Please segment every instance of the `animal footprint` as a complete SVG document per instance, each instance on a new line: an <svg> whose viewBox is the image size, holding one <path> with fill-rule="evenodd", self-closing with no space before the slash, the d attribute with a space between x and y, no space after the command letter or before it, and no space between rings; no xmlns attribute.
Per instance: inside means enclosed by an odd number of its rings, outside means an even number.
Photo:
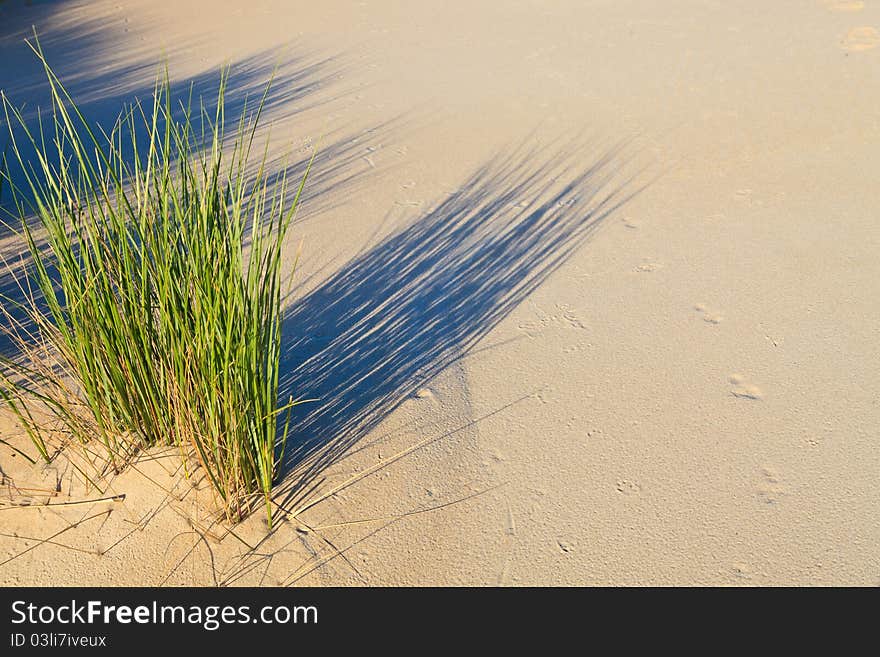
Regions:
<svg viewBox="0 0 880 657"><path fill-rule="evenodd" d="M715 325L719 324L724 320L721 314L715 311L709 309L703 304L695 304L694 309L698 312L703 313L703 320L707 323Z"/></svg>
<svg viewBox="0 0 880 657"><path fill-rule="evenodd" d="M781 478L777 470L771 466L766 465L762 467L762 478L757 488L757 492L760 499L767 504L776 504L785 493L785 489L781 483Z"/></svg>
<svg viewBox="0 0 880 657"><path fill-rule="evenodd" d="M870 50L880 45L880 34L874 27L864 26L851 29L844 38L841 43L842 48L848 51L855 52Z"/></svg>
<svg viewBox="0 0 880 657"><path fill-rule="evenodd" d="M729 381L733 386L731 392L735 397L753 400L761 400L764 394L758 386L748 383L743 375L733 374L729 377Z"/></svg>
<svg viewBox="0 0 880 657"><path fill-rule="evenodd" d="M556 315L556 322L562 321L570 327L580 329L585 329L586 327L571 307L565 304L558 304L557 307L562 311L561 318Z"/></svg>
<svg viewBox="0 0 880 657"><path fill-rule="evenodd" d="M496 463L500 463L506 461L506 456L501 452L497 450L492 450L489 452L489 456L492 462Z"/></svg>
<svg viewBox="0 0 880 657"><path fill-rule="evenodd" d="M530 337L535 337L536 334L550 327L563 327L581 329L586 329L586 325L583 322L577 315L571 306L567 304L556 304L557 313L549 314L539 310L536 319L528 321L518 325L518 329L524 332Z"/></svg>
<svg viewBox="0 0 880 657"><path fill-rule="evenodd" d="M434 393L428 388L420 388L415 392L413 396L418 399L434 399Z"/></svg>
<svg viewBox="0 0 880 657"><path fill-rule="evenodd" d="M641 491L641 487L638 483L628 480L617 480L616 487L617 492L628 497L637 496Z"/></svg>
<svg viewBox="0 0 880 657"><path fill-rule="evenodd" d="M654 262L644 262L636 267L634 271L641 272L653 272L657 270L662 268L661 264Z"/></svg>

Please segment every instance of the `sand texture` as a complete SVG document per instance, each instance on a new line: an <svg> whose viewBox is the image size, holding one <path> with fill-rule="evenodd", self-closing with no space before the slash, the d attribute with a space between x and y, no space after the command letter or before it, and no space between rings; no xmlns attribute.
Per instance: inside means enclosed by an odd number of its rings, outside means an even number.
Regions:
<svg viewBox="0 0 880 657"><path fill-rule="evenodd" d="M305 240L285 325L284 390L319 401L298 409L292 453L276 498L283 521L270 535L259 512L231 530L210 515L210 493L199 475L184 480L175 453L155 451L109 481L103 494L77 483L63 454L52 465L33 467L0 445L0 585L248 584L277 585L873 585L880 583L880 441L880 1L516 0L484 2L145 0L0 2L0 89L29 112L47 103L40 68L22 40L35 24L49 59L94 120L105 122L136 96L148 100L158 65L166 61L176 91L212 92L220 65L231 64L231 94L255 93L278 66L266 114L273 158L287 154L295 171L320 146L304 204L291 231L291 253ZM4 439L28 447L6 416L0 425ZM14 254L21 246L3 234L0 250Z"/></svg>

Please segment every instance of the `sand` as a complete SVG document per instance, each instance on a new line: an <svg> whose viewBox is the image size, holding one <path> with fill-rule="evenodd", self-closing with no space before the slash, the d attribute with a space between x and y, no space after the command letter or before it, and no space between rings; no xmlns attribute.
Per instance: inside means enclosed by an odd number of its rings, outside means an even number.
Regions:
<svg viewBox="0 0 880 657"><path fill-rule="evenodd" d="M297 419L296 444L323 447L332 458L307 471L302 463L279 486L280 525L269 535L259 513L231 530L211 520L209 492L181 478L175 455L156 453L111 480L108 491L125 499L60 507L41 505L101 496L73 482L63 457L48 468L33 468L0 446L4 502L31 500L29 508L0 506L0 583L8 585L296 584L301 585L876 585L880 580L880 350L879 218L880 2L799 1L759 2L682 1L341 2L96 0L22 3L0 3L0 89L31 108L46 98L37 67L20 39L36 24L48 56L95 117L107 118L134 96L147 97L158 62L167 61L173 82L209 90L222 63L231 64L239 88L256 87L277 63L279 89L268 111L274 154L301 159L320 143L315 178L291 240L305 239L286 335L286 381L298 396L322 398ZM2 436L24 446L7 418Z"/></svg>

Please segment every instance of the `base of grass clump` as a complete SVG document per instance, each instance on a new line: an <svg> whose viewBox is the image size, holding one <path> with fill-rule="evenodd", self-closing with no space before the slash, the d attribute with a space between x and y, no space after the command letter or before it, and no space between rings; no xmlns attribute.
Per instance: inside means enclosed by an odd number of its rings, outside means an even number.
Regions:
<svg viewBox="0 0 880 657"><path fill-rule="evenodd" d="M59 446L82 448L89 466L80 469L88 477L125 466L137 450L156 445L173 445L203 468L229 520L239 520L256 499L262 499L271 525L270 495L295 402L278 403L283 244L306 179L291 189L284 173L272 177L266 170L266 149L256 162L250 154L265 98L235 119L235 128L227 133L225 111L226 73L222 75L214 110L172 100L167 75L158 81L149 107L136 103L125 111L108 134L90 126L44 59L38 45L33 49L44 65L52 96L52 117L33 129L5 96L1 98L10 140L2 169L17 212L4 220L25 243L27 260L19 270L6 262L15 293L2 294L1 329L19 346L19 357L0 359L0 401L12 410L43 459L48 460Z"/></svg>

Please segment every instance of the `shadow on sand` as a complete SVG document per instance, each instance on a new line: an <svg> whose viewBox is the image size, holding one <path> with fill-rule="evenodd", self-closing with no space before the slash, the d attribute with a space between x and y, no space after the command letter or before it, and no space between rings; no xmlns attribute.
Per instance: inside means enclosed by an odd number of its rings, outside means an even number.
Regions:
<svg viewBox="0 0 880 657"><path fill-rule="evenodd" d="M46 77L39 60L23 40L33 38L32 24L38 29L40 42L50 66L59 63L56 71L90 127L109 131L121 114L139 100L149 114L157 74L162 72L163 61L134 53L120 59L105 32L116 24L108 17L93 19L62 18L66 0L56 0L28 5L21 2L0 3L0 44L7 59L0 73L0 88L13 106L21 110L30 130L37 135L40 122L48 130L52 104ZM272 84L264 104L261 124L265 129L313 110L319 115L350 94L340 79L352 70L337 57L315 57L288 47L286 51L266 51L226 64L228 71L225 111L230 132L243 112L253 114L271 78ZM319 214L347 201L360 183L383 173L382 167L364 161L368 144L394 141L408 118L396 117L381 124L355 130L318 128L324 133L306 135L301 143L280 144L282 152L267 164L273 172L285 171L289 180L298 181L304 173L316 145L320 144L297 219ZM19 284L30 263L23 241L14 234L21 222L9 189L14 185L19 191L26 187L20 166L11 159L9 129L0 110L0 153L7 153L10 163L6 170L0 169L0 295L20 301L23 296ZM170 80L170 92L173 103L204 103L207 114L212 117L222 72L217 68L183 80ZM0 357L15 358L18 350L10 336L0 329ZM26 163L35 162L35 154L24 143L21 128L12 127ZM262 143L259 135L255 144L255 160L260 156ZM27 329L26 316L13 310L17 320ZM146 141L141 134L138 141L145 150ZM29 201L26 193L19 200Z"/></svg>
<svg viewBox="0 0 880 657"><path fill-rule="evenodd" d="M462 357L584 244L604 219L641 190L639 173L625 174L633 158L628 145L622 143L596 152L596 146L522 146L495 157L472 175L460 188L423 216L400 228L344 265L315 290L293 304L286 315L282 393L320 401L296 408L300 415L290 433L282 473L281 504L298 510L309 504L323 472L405 400L455 360Z"/></svg>
<svg viewBox="0 0 880 657"><path fill-rule="evenodd" d="M568 140L565 144L521 145L496 156L432 209L353 258L304 297L295 301L285 314L281 398L315 398L321 401L299 407L280 473L279 502L301 507L324 472L404 401L454 361L461 358L583 245L604 219L644 188L639 171L629 173L634 156L628 143L608 147ZM48 92L39 63L23 42L36 24L47 60L59 63L58 72L89 121L109 128L126 104L138 98L149 104L160 61L150 59L149 49L120 52L108 35L119 28L117 19L62 18L65 0L53 0L28 7L16 2L0 4L0 44L8 58L0 74L0 88L35 121L37 106L48 107ZM274 70L274 83L266 104L267 123L324 107L340 97L334 82L345 69L336 58L318 58L288 51L283 58L267 51L230 64L226 115L235 117L258 97ZM355 132L339 130L325 135L302 206L311 215L350 199L364 179L378 174L363 159L366 144L396 139L409 116ZM216 70L171 83L174 98L215 98L220 74ZM288 166L291 178L299 178L311 153L299 149ZM0 227L0 254L20 251L4 233ZM0 281L0 293L15 295L15 283L5 273ZM10 343L0 334L0 355L9 355ZM7 138L6 125L0 125L0 149ZM0 197L0 215L8 199Z"/></svg>

